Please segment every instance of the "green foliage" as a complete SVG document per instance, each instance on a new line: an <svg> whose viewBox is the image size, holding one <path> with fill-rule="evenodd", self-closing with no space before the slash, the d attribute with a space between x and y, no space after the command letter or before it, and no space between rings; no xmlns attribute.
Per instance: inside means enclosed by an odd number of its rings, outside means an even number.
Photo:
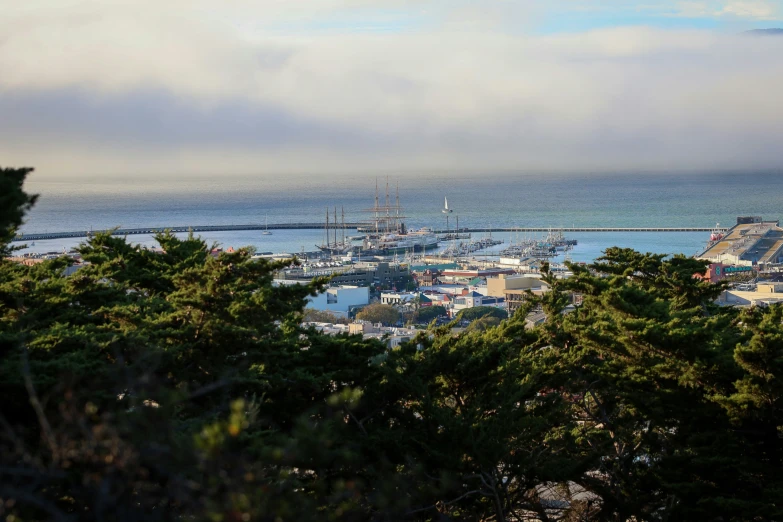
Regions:
<svg viewBox="0 0 783 522"><path fill-rule="evenodd" d="M419 308L417 312L417 322L422 323L429 323L433 320L438 317L447 317L447 311L444 306L438 305L432 305L434 306L423 307Z"/></svg>
<svg viewBox="0 0 783 522"><path fill-rule="evenodd" d="M320 310L316 310L312 308L306 308L304 312L304 316L303 320L307 322L318 322L336 324L348 324L348 319L338 316L334 313L329 311Z"/></svg>
<svg viewBox="0 0 783 522"><path fill-rule="evenodd" d="M400 320L400 312L394 306L378 303L373 303L362 308L356 315L356 320L361 320L368 321L372 323L381 323L385 325L391 325Z"/></svg>
<svg viewBox="0 0 783 522"><path fill-rule="evenodd" d="M769 412L761 413L753 399L748 405L741 384L757 379L739 363L748 350L761 349L765 363L774 363L773 351L753 343L751 330L741 327L738 310L716 306L713 301L723 288L691 277L706 268L704 262L678 257L670 258L622 249L609 249L604 257L589 267L571 266L575 277L564 282L549 278L553 291L542 300L549 319L542 328L559 358L557 386L573 400L573 414L581 440L587 443L596 465L572 480L601 498L599 520L716 520L776 519L781 513L774 500L780 491L780 463L764 460L762 429L739 430L725 410L733 405L754 409L769 420ZM568 291L583 293L584 302L574 313L562 314ZM780 318L769 321L770 330L780 331Z"/></svg>
<svg viewBox="0 0 783 522"><path fill-rule="evenodd" d="M475 307L464 309L457 314L456 319L462 321L474 321L486 317L493 317L501 320L508 318L508 314L506 310L497 307L485 306L479 306Z"/></svg>
<svg viewBox="0 0 783 522"><path fill-rule="evenodd" d="M435 327L394 350L360 336L325 336L300 327L308 296L322 289L322 281L306 286L273 286L272 275L282 264L252 260L248 250L213 257L203 240L162 234L157 238L165 253L152 252L105 234L90 239L80 250L91 264L64 278L65 260L53 260L30 267L0 262L0 507L3 520L325 520L763 521L783 519L781 445L783 430L783 306L746 310L716 307L714 299L722 289L691 277L706 267L700 261L613 249L591 266L571 266L575 277L560 281L544 270L551 292L532 300L510 319L479 314L464 332L455 336L449 326ZM539 305L548 316L545 325L526 329L525 315ZM565 314L571 291L583 294L583 305Z"/></svg>
<svg viewBox="0 0 783 522"><path fill-rule="evenodd" d="M7 256L14 250L9 246L12 239L16 236L17 230L22 224L24 215L34 204L38 196L25 193L23 189L25 177L35 169L29 168L6 168L0 167L0 258Z"/></svg>

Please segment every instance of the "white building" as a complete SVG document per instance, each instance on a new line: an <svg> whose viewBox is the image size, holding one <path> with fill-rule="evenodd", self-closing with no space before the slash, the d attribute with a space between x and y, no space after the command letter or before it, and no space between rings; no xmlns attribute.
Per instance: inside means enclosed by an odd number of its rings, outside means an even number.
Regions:
<svg viewBox="0 0 783 522"><path fill-rule="evenodd" d="M491 306L503 309L505 310L505 299L501 297L484 296L476 292L469 292L465 294L454 298L451 308L451 315L454 316L461 311L465 309L483 306Z"/></svg>
<svg viewBox="0 0 783 522"><path fill-rule="evenodd" d="M381 303L388 305L396 305L408 303L412 302L420 295L416 292L381 292Z"/></svg>
<svg viewBox="0 0 783 522"><path fill-rule="evenodd" d="M324 311L329 311L341 316L347 316L352 307L369 305L369 287L347 286L340 286L338 287L328 288L322 293L314 297L309 297L307 307Z"/></svg>

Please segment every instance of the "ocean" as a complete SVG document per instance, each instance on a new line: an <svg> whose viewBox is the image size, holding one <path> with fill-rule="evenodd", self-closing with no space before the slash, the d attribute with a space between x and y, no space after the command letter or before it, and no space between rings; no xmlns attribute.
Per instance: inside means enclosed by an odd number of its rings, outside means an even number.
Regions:
<svg viewBox="0 0 783 522"><path fill-rule="evenodd" d="M408 227L446 228L445 217L441 212L444 196L449 198L451 228L459 215L459 226L480 228L505 227L695 227L732 226L739 215L759 215L777 221L781 212L779 193L783 195L783 172L743 173L722 172L678 174L485 174L463 175L427 174L388 177L392 203L398 188ZM27 217L21 232L45 232L150 226L173 226L264 223L323 222L326 208L345 210L346 221L359 221L370 216L362 211L373 206L377 178L382 205L386 190L386 176L354 175L217 176L211 179L168 180L148 178L65 181L38 180L34 173L26 184L26 191L40 194L39 201ZM709 233L631 233L574 233L567 236L579 240L570 257L576 261L592 261L606 248L617 245L644 251L693 255L704 246ZM323 241L323 230L274 230L271 236L249 231L200 234L209 242L232 247L251 245L263 252L308 252ZM57 251L77 245L81 239L38 241L28 251ZM130 242L152 244L150 236L131 236ZM510 242L517 237L515 233L493 234Z"/></svg>

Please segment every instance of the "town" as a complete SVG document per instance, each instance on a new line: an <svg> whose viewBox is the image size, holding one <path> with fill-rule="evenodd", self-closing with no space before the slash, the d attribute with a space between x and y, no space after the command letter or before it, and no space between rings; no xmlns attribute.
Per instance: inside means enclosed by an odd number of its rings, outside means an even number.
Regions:
<svg viewBox="0 0 783 522"><path fill-rule="evenodd" d="M308 299L304 323L326 334L361 334L365 338L382 339L391 349L409 341L431 324L441 325L450 324L456 334L478 319L494 324L514 314L529 298L545 294L550 287L542 278L543 265L556 278L567 278L572 274L565 264L549 263L544 255L525 256L531 252L523 246L510 245L493 258L472 256L469 250L456 257L452 246L437 254L406 255L403 261L388 255L367 255L364 261L349 254L350 249L334 247L348 243L337 236L339 228L334 228L335 242L319 251L306 254L300 260L293 254L256 253L255 258L271 261L290 261L290 265L275 272L274 285L307 284L317 278L328 278L328 287L321 293ZM715 227L703 252L696 257L709 262L706 273L693 275L710 282L728 281L728 286L716 301L721 305L742 307L765 306L783 301L783 230L777 221L764 221L760 216L739 216L735 226L727 230ZM371 228L386 227L403 231L398 202L395 206L383 205L371 209L376 215ZM49 253L10 257L14 261L28 265L64 255L72 258L75 263L65 269L65 275L73 274L82 266L79 253ZM524 320L531 327L542 323L546 318L540 307L534 307ZM556 241L551 248L569 247L572 243L560 234L549 233ZM570 296L569 310L581 304L582 295L575 293ZM463 237L455 230L445 239L453 244ZM211 255L218 256L224 249L216 248Z"/></svg>

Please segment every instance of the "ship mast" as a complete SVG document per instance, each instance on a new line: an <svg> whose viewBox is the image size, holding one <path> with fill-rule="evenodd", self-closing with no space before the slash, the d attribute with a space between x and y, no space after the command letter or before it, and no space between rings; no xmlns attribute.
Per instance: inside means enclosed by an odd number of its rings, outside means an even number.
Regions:
<svg viewBox="0 0 783 522"><path fill-rule="evenodd" d="M390 209L389 190L389 186L388 177L387 175L386 182L385 207L386 213L386 233L392 232L389 230L390 226Z"/></svg>
<svg viewBox="0 0 783 522"><path fill-rule="evenodd" d="M401 232L400 223L399 224L400 218L400 214L399 191L399 180L396 183L396 205L395 203L396 213L394 227L397 232Z"/></svg>
<svg viewBox="0 0 783 522"><path fill-rule="evenodd" d="M329 246L329 231L328 233L329 227L329 215L328 206L326 209L325 234L325 244L328 249Z"/></svg>
<svg viewBox="0 0 783 522"><path fill-rule="evenodd" d="M379 210L379 199L378 184L378 180L376 176L376 180L375 203L375 220L376 236L379 232L379 225L378 227L379 218L378 214Z"/></svg>
<svg viewBox="0 0 783 522"><path fill-rule="evenodd" d="M400 233L404 228L403 218L405 218L399 199L399 182L397 182L396 193L396 201L392 201L390 182L387 175L384 204L381 204L380 193L378 180L376 177L376 189L374 206L362 211L372 213L373 219L372 228L377 236L388 234ZM371 229L368 225L367 229Z"/></svg>
<svg viewBox="0 0 783 522"><path fill-rule="evenodd" d="M338 231L337 210L335 205L334 210L334 249L338 248Z"/></svg>

